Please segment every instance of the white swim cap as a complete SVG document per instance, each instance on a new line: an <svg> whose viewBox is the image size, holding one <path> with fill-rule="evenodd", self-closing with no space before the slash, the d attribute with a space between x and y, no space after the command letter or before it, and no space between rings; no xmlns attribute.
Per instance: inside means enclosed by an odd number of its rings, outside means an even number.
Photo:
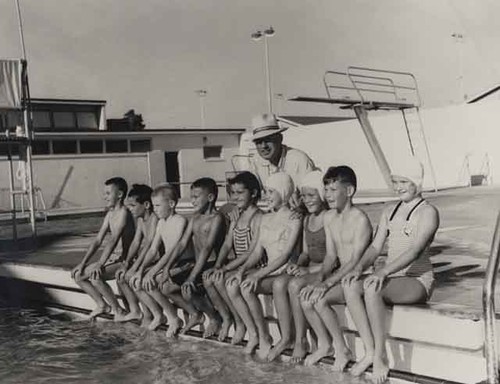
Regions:
<svg viewBox="0 0 500 384"><path fill-rule="evenodd" d="M423 182L424 173L424 169L420 161L415 157L413 156L408 158L403 159L395 164L391 172L391 176L398 176L407 179L416 185L418 191L421 191Z"/></svg>
<svg viewBox="0 0 500 384"><path fill-rule="evenodd" d="M284 204L289 201L294 191L294 184L292 179L287 173L279 172L273 174L266 180L265 185L266 188L270 188L276 190L281 196Z"/></svg>
<svg viewBox="0 0 500 384"><path fill-rule="evenodd" d="M306 187L315 189L318 191L320 199L324 202L324 191L323 174L320 170L316 170L308 173L301 179L300 184L300 188Z"/></svg>

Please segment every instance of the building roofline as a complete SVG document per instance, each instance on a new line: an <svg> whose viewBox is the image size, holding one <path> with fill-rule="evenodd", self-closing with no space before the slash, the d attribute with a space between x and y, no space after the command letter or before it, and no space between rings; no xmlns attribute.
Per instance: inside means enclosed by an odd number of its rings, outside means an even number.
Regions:
<svg viewBox="0 0 500 384"><path fill-rule="evenodd" d="M32 98L29 100L33 103L42 104L84 104L89 105L87 104L100 105L104 105L106 104L106 100L99 100L77 99L65 99L45 98Z"/></svg>
<svg viewBox="0 0 500 384"><path fill-rule="evenodd" d="M77 130L67 131L63 130L59 131L54 130L48 131L35 131L35 134L39 136L147 136L179 134L186 134L184 135L193 134L241 134L246 131L243 129L222 129L204 130L190 129L168 130L157 130L147 129L149 130L133 131L119 131L97 130Z"/></svg>

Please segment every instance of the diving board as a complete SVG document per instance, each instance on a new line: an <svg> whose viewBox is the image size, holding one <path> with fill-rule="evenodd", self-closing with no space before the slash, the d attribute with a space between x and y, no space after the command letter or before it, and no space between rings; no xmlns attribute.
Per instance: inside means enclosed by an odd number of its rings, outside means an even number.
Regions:
<svg viewBox="0 0 500 384"><path fill-rule="evenodd" d="M437 188L437 183L428 145L419 111L421 104L421 99L416 79L412 73L397 71L376 69L364 67L349 66L346 71L328 70L323 77L323 81L327 97L295 96L287 99L291 101L337 105L342 109L353 109L359 122L385 181L389 189L392 189L391 170L368 118L368 111L384 110L389 111L401 111L409 143L411 154L416 155L406 113L407 110L415 110L418 118L418 124L425 148L425 153L430 169L435 192Z"/></svg>

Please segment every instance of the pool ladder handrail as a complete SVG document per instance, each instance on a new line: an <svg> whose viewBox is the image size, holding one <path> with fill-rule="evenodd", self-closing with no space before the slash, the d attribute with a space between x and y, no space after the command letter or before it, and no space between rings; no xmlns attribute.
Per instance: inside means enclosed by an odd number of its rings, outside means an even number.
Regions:
<svg viewBox="0 0 500 384"><path fill-rule="evenodd" d="M500 212L497 218L496 226L493 237L490 256L488 260L483 287L482 298L485 333L485 349L487 376L487 380L488 384L495 384L499 383L498 358L496 331L495 324L496 320L495 311L495 289L496 281L500 260Z"/></svg>

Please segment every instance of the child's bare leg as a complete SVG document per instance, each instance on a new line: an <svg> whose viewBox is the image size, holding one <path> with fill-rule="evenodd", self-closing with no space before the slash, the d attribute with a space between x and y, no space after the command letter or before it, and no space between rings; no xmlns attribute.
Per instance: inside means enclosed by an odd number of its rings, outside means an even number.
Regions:
<svg viewBox="0 0 500 384"><path fill-rule="evenodd" d="M236 309L233 304L227 292L224 279L215 282L214 285L223 300L229 309L231 314L234 321L235 331L231 341L232 344L237 344L242 341L246 331L245 325L241 317Z"/></svg>
<svg viewBox="0 0 500 384"><path fill-rule="evenodd" d="M202 313L196 309L194 305L183 298L181 294L181 289L179 285L175 284L169 284L163 286L161 292L169 299L178 307L182 309L189 314L189 316L184 326L179 333L183 334L195 327L199 325L202 326L204 322L204 317Z"/></svg>
<svg viewBox="0 0 500 384"><path fill-rule="evenodd" d="M167 317L168 323L168 327L167 336L172 337L176 335L182 327L183 323L181 319L178 317L176 308L158 289L154 289L148 293L159 303ZM152 322L149 327L150 331L155 329L161 324L161 320L160 322Z"/></svg>
<svg viewBox="0 0 500 384"><path fill-rule="evenodd" d="M273 361L287 348L291 340L292 334L292 321L288 293L288 285L292 276L284 274L279 276L274 279L272 287L273 299L279 323L281 338L275 346L270 351L267 357L267 361Z"/></svg>
<svg viewBox="0 0 500 384"><path fill-rule="evenodd" d="M89 295L94 300L96 304L96 308L89 314L89 318L93 318L103 313L108 313L111 309L107 303L106 303L101 295L97 289L90 283L85 275L75 278L75 282L79 285L81 289Z"/></svg>
<svg viewBox="0 0 500 384"><path fill-rule="evenodd" d="M388 279L383 289L377 292L370 287L365 292L365 299L367 311L373 333L375 345L373 363L373 374L372 381L377 384L383 383L387 380L389 369L386 353L385 344L387 335L385 317L386 319L387 310L384 299L393 304L412 304L426 301L427 294L423 285L414 278L402 277Z"/></svg>
<svg viewBox="0 0 500 384"><path fill-rule="evenodd" d="M219 315L207 297L203 293L199 292L193 292L192 296L192 300L196 308L206 314L208 318L208 324L203 334L204 339L205 338L213 336L218 333L221 327L222 322Z"/></svg>
<svg viewBox="0 0 500 384"><path fill-rule="evenodd" d="M129 313L125 315L125 314L115 316L115 321L122 322L129 321L141 318L141 312L138 301L137 297L133 291L125 281L118 281L117 279L117 284L119 288L126 300L129 306Z"/></svg>
<svg viewBox="0 0 500 384"><path fill-rule="evenodd" d="M311 275L307 275L303 277L294 278L289 282L288 287L289 296L295 328L295 340L294 347L291 359L291 362L296 364L301 362L306 356L309 346L306 335L307 329L306 319L304 315L300 301L300 292L303 287L305 287L308 282L308 277L312 280Z"/></svg>
<svg viewBox="0 0 500 384"><path fill-rule="evenodd" d="M263 358L267 357L272 346L273 341L269 333L265 320L261 303L257 296L258 292L252 292L247 289L242 289L241 292L243 297L248 305L249 310L257 328L259 339L259 357ZM272 278L264 278L259 283L259 288L265 288L262 286L266 286L268 292L272 291Z"/></svg>
<svg viewBox="0 0 500 384"><path fill-rule="evenodd" d="M226 285L227 292L230 299L245 325L246 329L248 332L248 341L244 351L248 354L251 354L258 344L258 334L257 329L249 308L241 293L240 287L238 283L234 281L229 281ZM233 339L233 343L237 343Z"/></svg>
<svg viewBox="0 0 500 384"><path fill-rule="evenodd" d="M222 319L222 325L220 326L219 337L218 336L219 341L224 341L228 335L229 329L232 323L232 318L229 309L221 296L215 286L214 282L210 280L204 280L203 284L208 296L214 307L220 315Z"/></svg>
<svg viewBox="0 0 500 384"><path fill-rule="evenodd" d="M343 335L336 312L331 306L331 304L343 303L345 302L342 287L338 285L333 287L326 293L324 297L315 304L315 309L329 333L330 333L335 352L335 362L333 368L334 371L343 371L352 358L352 354L345 342Z"/></svg>
<svg viewBox="0 0 500 384"><path fill-rule="evenodd" d="M143 317L143 321L141 322L141 326L148 329L151 323L161 321L162 315L162 310L158 303L145 291L141 289L136 290L137 295L143 304L145 304L145 308L148 308L151 314L151 317L148 317L145 312L145 316Z"/></svg>
<svg viewBox="0 0 500 384"><path fill-rule="evenodd" d="M361 375L366 369L372 365L374 353L374 342L369 320L363 298L363 290L362 286L363 282L358 280L353 282L348 286L344 286L344 294L347 306L364 346L365 353L363 358L359 361L350 369L350 373L355 376Z"/></svg>
<svg viewBox="0 0 500 384"><path fill-rule="evenodd" d="M317 349L311 354L305 358L303 365L310 366L316 363L324 357L332 354L331 341L329 334L323 322L316 311L314 305L311 301L301 300L301 304L305 317L311 326L316 335L317 335L318 343Z"/></svg>
<svg viewBox="0 0 500 384"><path fill-rule="evenodd" d="M102 277L91 281L94 286L110 305L112 313L116 316L124 315L124 309L120 305L114 293L111 288L104 280L102 276Z"/></svg>

